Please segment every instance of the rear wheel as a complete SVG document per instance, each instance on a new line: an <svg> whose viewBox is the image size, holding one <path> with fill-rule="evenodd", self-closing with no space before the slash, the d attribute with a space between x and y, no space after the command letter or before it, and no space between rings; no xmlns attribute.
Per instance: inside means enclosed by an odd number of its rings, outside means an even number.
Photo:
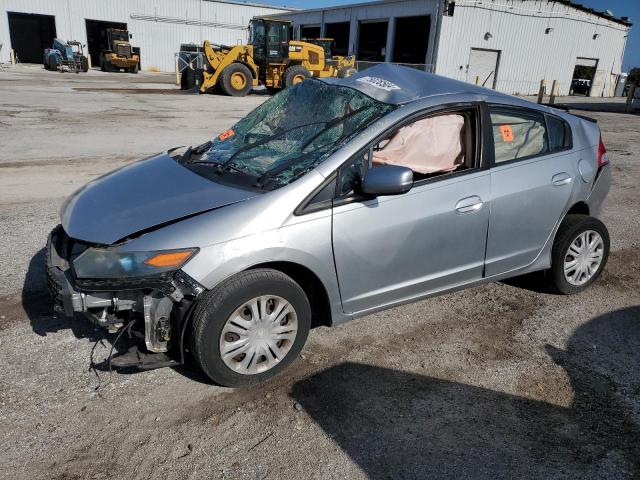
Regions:
<svg viewBox="0 0 640 480"><path fill-rule="evenodd" d="M84 56L82 56L81 59L82 71L85 73L89 71L89 65L88 58Z"/></svg>
<svg viewBox="0 0 640 480"><path fill-rule="evenodd" d="M249 69L245 65L238 63L232 63L223 70L220 76L220 85L221 89L226 95L240 97L246 96L250 91L252 87L252 75Z"/></svg>
<svg viewBox="0 0 640 480"><path fill-rule="evenodd" d="M51 56L49 62L49 69L52 71L56 71L58 68L58 60L56 56Z"/></svg>
<svg viewBox="0 0 640 480"><path fill-rule="evenodd" d="M300 65L295 65L288 68L285 72L284 79L284 83L285 87L289 87L297 84L302 82L307 78L311 76L310 72L306 69Z"/></svg>
<svg viewBox="0 0 640 480"><path fill-rule="evenodd" d="M311 313L308 299L300 286L284 273L269 269L257 269L240 273L205 295L196 308L193 319L193 345L194 357L206 375L215 382L224 386L235 387L262 382L276 375L290 364L299 354L305 343L311 323Z"/></svg>
<svg viewBox="0 0 640 480"><path fill-rule="evenodd" d="M608 259L610 244L608 231L605 225L598 219L585 215L572 214L566 216L559 228L552 249L552 265L550 271L551 282L557 291L564 294L574 294L584 290L599 277Z"/></svg>

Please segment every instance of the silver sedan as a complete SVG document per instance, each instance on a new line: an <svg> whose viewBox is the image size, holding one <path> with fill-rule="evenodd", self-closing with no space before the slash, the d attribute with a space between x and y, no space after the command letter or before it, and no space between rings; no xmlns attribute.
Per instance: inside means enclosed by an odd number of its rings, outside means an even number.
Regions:
<svg viewBox="0 0 640 480"><path fill-rule="evenodd" d="M258 383L280 372L299 355L311 327L336 325L356 317L451 291L544 269L551 288L567 295L585 290L602 273L610 249L607 229L597 218L610 184L610 168L598 126L592 120L461 82L397 66L380 65L345 79L310 79L277 94L226 131L200 146L170 151L130 165L89 183L70 197L61 210L61 224L50 235L47 258L49 283L57 308L68 315L82 314L112 332L139 331L142 343L126 353L108 359L109 366L151 368L182 363L190 354L212 380L227 387Z"/></svg>

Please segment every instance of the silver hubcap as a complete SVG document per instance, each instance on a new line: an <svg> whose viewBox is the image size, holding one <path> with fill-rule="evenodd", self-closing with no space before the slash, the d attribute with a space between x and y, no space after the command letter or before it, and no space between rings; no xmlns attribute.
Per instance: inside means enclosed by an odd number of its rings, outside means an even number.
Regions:
<svg viewBox="0 0 640 480"><path fill-rule="evenodd" d="M604 243L600 234L594 231L589 230L582 233L575 238L569 247L564 259L564 273L565 277L570 284L578 286L583 284L593 277L600 267L603 258L604 248Z"/></svg>
<svg viewBox="0 0 640 480"><path fill-rule="evenodd" d="M225 365L236 372L242 374L258 374L273 368L286 356L293 345L297 334L298 324L296 312L290 303L281 297L269 295L264 295L253 299L240 306L227 320L222 331L220 339L220 353Z"/></svg>

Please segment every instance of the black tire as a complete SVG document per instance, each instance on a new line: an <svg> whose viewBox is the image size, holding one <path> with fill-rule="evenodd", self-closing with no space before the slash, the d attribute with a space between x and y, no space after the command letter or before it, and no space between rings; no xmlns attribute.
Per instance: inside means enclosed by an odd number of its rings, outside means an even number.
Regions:
<svg viewBox="0 0 640 480"><path fill-rule="evenodd" d="M138 64L136 64L128 68L129 73L136 74L138 73L139 69Z"/></svg>
<svg viewBox="0 0 640 480"><path fill-rule="evenodd" d="M49 65L49 69L52 71L56 71L58 68L58 61L56 56L51 56L50 58Z"/></svg>
<svg viewBox="0 0 640 480"><path fill-rule="evenodd" d="M353 67L342 67L337 73L337 77L340 78L347 78L357 73L357 70Z"/></svg>
<svg viewBox="0 0 640 480"><path fill-rule="evenodd" d="M43 57L43 66L47 71L49 68L47 60L47 56L46 53Z"/></svg>
<svg viewBox="0 0 640 480"><path fill-rule="evenodd" d="M552 265L549 272L549 277L552 287L560 293L567 295L578 293L584 290L600 276L606 264L608 258L610 246L610 240L608 231L605 225L599 220L588 215L570 214L565 217L560 226L556 235L552 249ZM580 285L574 285L567 280L564 270L564 261L570 247L574 240L582 233L589 230L597 232L601 237L603 241L603 251L601 263L598 268L586 282Z"/></svg>
<svg viewBox="0 0 640 480"><path fill-rule="evenodd" d="M89 70L89 65L88 58L84 56L81 58L82 71L86 74Z"/></svg>
<svg viewBox="0 0 640 480"><path fill-rule="evenodd" d="M309 78L311 75L309 71L300 65L295 65L290 67L285 71L284 78L284 86L289 87L298 83L302 80L299 79L304 76L304 79Z"/></svg>
<svg viewBox="0 0 640 480"><path fill-rule="evenodd" d="M307 298L301 287L289 277L281 272L269 269L258 269L242 272L224 282L214 289L204 294L194 311L192 330L193 357L205 374L217 384L229 387L237 387L255 384L266 380L276 375L288 366L298 356L306 341L311 324L311 309ZM298 328L296 337L290 349L283 359L269 370L255 374L244 374L236 372L226 365L220 355L220 336L227 320L235 310L251 299L268 294L280 296L291 304L297 314Z"/></svg>
<svg viewBox="0 0 640 480"><path fill-rule="evenodd" d="M195 86L195 71L190 68L185 68L182 72L180 79L180 84L181 90L192 90Z"/></svg>
<svg viewBox="0 0 640 480"><path fill-rule="evenodd" d="M106 72L112 72L114 71L114 67L110 62L105 59L104 58L102 63L103 69L103 71Z"/></svg>
<svg viewBox="0 0 640 480"><path fill-rule="evenodd" d="M219 82L222 92L227 95L237 97L244 97L251 91L252 85L253 77L248 67L240 63L232 63L225 68L220 75ZM238 83L239 79L243 79L243 84Z"/></svg>

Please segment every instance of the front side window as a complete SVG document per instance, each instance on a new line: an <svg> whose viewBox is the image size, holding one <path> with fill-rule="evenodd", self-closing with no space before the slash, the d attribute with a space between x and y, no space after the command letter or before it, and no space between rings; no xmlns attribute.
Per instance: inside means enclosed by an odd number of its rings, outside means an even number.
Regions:
<svg viewBox="0 0 640 480"><path fill-rule="evenodd" d="M491 118L495 151L495 163L497 164L508 161L546 154L549 150L548 139L544 116L534 111L517 111L499 108L491 108Z"/></svg>
<svg viewBox="0 0 640 480"><path fill-rule="evenodd" d="M230 129L211 141L199 156L183 163L188 167L195 163L201 166L207 165L217 167L217 174L224 173L231 181L234 173L254 178L256 187L267 189L275 189L290 183L315 167L369 125L396 107L380 102L352 88L326 84L321 81L309 79L279 93L246 116Z"/></svg>
<svg viewBox="0 0 640 480"><path fill-rule="evenodd" d="M442 113L417 120L398 129L374 146L372 158L373 165L396 165L410 168L414 173L414 179L419 180L475 167L474 124L474 115L472 110L462 110L454 112Z"/></svg>

